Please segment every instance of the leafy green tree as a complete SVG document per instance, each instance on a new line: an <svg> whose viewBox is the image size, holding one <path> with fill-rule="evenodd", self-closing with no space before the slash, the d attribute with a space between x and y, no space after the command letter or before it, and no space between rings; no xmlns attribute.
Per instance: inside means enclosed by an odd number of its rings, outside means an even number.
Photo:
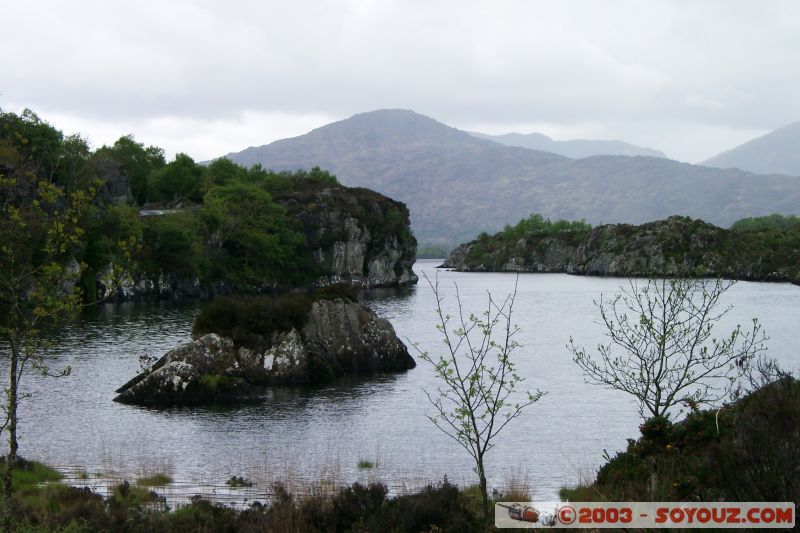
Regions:
<svg viewBox="0 0 800 533"><path fill-rule="evenodd" d="M49 181L54 181L60 164L60 158L63 146L63 134L58 130L38 117L31 109L25 109L20 115L0 111L0 136L6 143L5 148L6 152L5 159L7 163L15 168L35 168L38 175Z"/></svg>
<svg viewBox="0 0 800 533"><path fill-rule="evenodd" d="M181 200L190 200L199 203L202 199L201 190L203 169L189 156L183 153L178 153L174 160L162 168L156 170L150 174L148 181L148 200L155 202L171 202Z"/></svg>
<svg viewBox="0 0 800 533"><path fill-rule="evenodd" d="M97 150L94 157L109 158L119 163L122 167L129 180L132 193L137 204L142 206L148 199L148 178L150 174L164 167L166 163L163 149L152 145L147 147L142 143L136 142L132 134L119 138L112 147L104 146Z"/></svg>
<svg viewBox="0 0 800 533"><path fill-rule="evenodd" d="M67 190L52 181L56 171L53 157L41 147L30 146L38 139L46 139L48 149L60 154L61 149L52 142L52 128L30 116L22 118L20 129L4 126L15 121L3 113L3 132L0 136L0 337L3 341L2 353L8 360L8 379L5 389L4 411L6 416L2 428L7 432L9 446L3 474L3 529L10 532L12 513L13 470L18 458L18 429L19 385L26 371L32 369L46 375L51 374L42 355L41 329L62 323L72 317L81 304L81 294L77 282L81 266L74 259L79 253L84 232L82 223L94 193L94 188ZM54 375L63 375L69 372L68 368Z"/></svg>
<svg viewBox="0 0 800 533"><path fill-rule="evenodd" d="M232 182L243 182L250 181L249 172L241 166L226 158L221 158L212 162L206 167L204 175L204 186L206 192L214 187L229 185Z"/></svg>
<svg viewBox="0 0 800 533"><path fill-rule="evenodd" d="M106 290L120 278L139 255L143 236L143 228L136 207L124 205L111 205L100 208L93 205L88 210L85 217L85 233L82 260L84 264L80 283L86 302L93 302L109 295L97 293L97 278L112 278L103 280Z"/></svg>
<svg viewBox="0 0 800 533"><path fill-rule="evenodd" d="M205 278L208 271L208 259L204 244L206 239L204 226L195 214L188 212L179 212L172 214L145 218L142 223L142 245L137 257L141 268L152 277L157 278L162 274L171 273L182 279Z"/></svg>
<svg viewBox="0 0 800 533"><path fill-rule="evenodd" d="M309 171L305 177L313 181L324 183L337 184L338 182L336 176L330 173L326 170L322 170L319 166L315 166Z"/></svg>
<svg viewBox="0 0 800 533"><path fill-rule="evenodd" d="M299 272L310 272L311 264L298 265L304 240L302 235L292 230L283 207L273 202L270 194L257 185L241 182L234 182L227 185L213 188L205 195L202 213L219 248L211 253L217 255L212 264L224 271L217 276L227 278L230 282L258 285L296 279Z"/></svg>
<svg viewBox="0 0 800 533"><path fill-rule="evenodd" d="M43 120L31 110L26 109L19 115L0 111L0 138L6 142L6 150L13 150L13 160L8 163L18 167L28 167L35 166L37 174L40 178L68 189L87 188L92 186L93 174L89 169L89 156L91 151L86 141L78 135L64 136L62 132Z"/></svg>

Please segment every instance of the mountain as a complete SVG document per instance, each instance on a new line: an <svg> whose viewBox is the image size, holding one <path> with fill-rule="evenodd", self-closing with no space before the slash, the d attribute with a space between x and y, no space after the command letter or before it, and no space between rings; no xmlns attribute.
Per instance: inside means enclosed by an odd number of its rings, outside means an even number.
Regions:
<svg viewBox="0 0 800 533"><path fill-rule="evenodd" d="M800 176L800 122L795 122L765 135L751 140L737 147L719 154L704 162L704 165L722 168L737 168L752 172L765 174L770 173L777 173L795 176Z"/></svg>
<svg viewBox="0 0 800 533"><path fill-rule="evenodd" d="M654 157L596 156L576 160L547 152L511 147L477 137L407 110L381 110L361 114L319 128L303 135L225 156L243 165L258 163L278 171L320 166L336 174L343 184L370 188L408 204L413 229L421 245L452 246L475 237L481 231L495 231L535 212L551 218L584 219L594 224L617 222L640 223L673 215L686 215L726 226L743 217L776 213L796 213L800 204L800 179L780 175L762 176L734 169L728 170L697 166Z"/></svg>
<svg viewBox="0 0 800 533"><path fill-rule="evenodd" d="M474 132L469 133L479 138L490 140L509 146L513 146L545 151L576 159L598 155L614 155L643 156L667 158L663 152L649 148L645 148L621 141L615 140L579 140L557 141L543 134L534 132L529 134L511 133L500 135L491 135Z"/></svg>

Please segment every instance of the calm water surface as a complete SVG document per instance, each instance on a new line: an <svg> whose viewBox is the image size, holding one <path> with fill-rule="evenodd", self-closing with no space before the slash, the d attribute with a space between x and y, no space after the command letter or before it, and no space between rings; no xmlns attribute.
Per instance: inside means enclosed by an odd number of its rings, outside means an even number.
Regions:
<svg viewBox="0 0 800 533"><path fill-rule="evenodd" d="M347 380L319 388L275 388L264 402L223 408L202 407L155 409L114 404L114 390L138 372L140 354L159 355L190 338L191 324L198 306L145 306L127 305L94 310L59 336L49 362L53 368L71 365L72 376L57 380L28 376L24 388L33 395L22 404L21 453L61 466L79 466L91 472L117 470L129 475L152 468L168 468L177 480L222 483L233 474L257 480L290 476L311 480L332 477L346 483L367 477L380 479L395 488L448 478L459 483L472 482L474 476L468 455L425 418L432 411L424 392L436 386L431 369L422 362L407 373L364 379ZM490 485L501 486L508 477L528 476L538 498L552 499L560 486L574 484L582 476L592 476L605 451L611 454L625 447L626 438L637 436L638 408L626 395L584 383L565 346L571 336L589 348L602 339L593 299L616 292L622 280L549 274L520 275L516 311L522 347L517 353L518 369L529 389L543 389L549 393L504 430L489 458ZM771 355L790 368L798 367L797 327L800 322L800 286L740 282L726 294L725 303L735 306L723 325L727 329L757 316L767 330ZM435 325L435 299L424 281L412 289L374 291L364 297L370 307L392 322L401 338L419 343L421 349L433 352L443 347ZM453 282L458 283L466 310L480 312L485 304L487 290L500 297L513 290L514 274L475 274L438 271L447 306L454 304ZM437 261L419 261L414 270L435 276ZM359 471L357 464L362 458L378 464L371 472Z"/></svg>

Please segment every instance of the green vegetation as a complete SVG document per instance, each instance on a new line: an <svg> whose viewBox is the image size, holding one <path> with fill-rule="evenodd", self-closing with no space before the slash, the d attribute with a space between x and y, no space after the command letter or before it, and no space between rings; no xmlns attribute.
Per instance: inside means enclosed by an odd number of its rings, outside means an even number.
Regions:
<svg viewBox="0 0 800 533"><path fill-rule="evenodd" d="M271 173L257 167L245 169L223 159L204 167L195 164L184 154L175 162L183 184L157 198L172 198L172 202L182 202L188 207L173 213L140 219L141 243L136 259L140 270L153 280L165 274L177 279L196 280L208 283L224 283L247 289L276 285L302 285L321 275L298 221L290 217L286 209L274 201L272 192L301 189L323 183L335 186L335 178L324 172ZM157 171L168 175L156 174L149 189L162 190L156 184L161 178L172 184L170 164Z"/></svg>
<svg viewBox="0 0 800 533"><path fill-rule="evenodd" d="M794 217L773 216L746 220L736 223L732 229L719 228L698 219L677 216L636 226L628 224L605 225L592 229L585 223L558 222L550 224L540 217L534 216L493 236L483 233L475 240L457 249L449 258L457 269L499 271L506 269L518 271L538 271L642 277L657 275L717 276L732 279L800 282L800 226Z"/></svg>
<svg viewBox="0 0 800 533"><path fill-rule="evenodd" d="M533 214L529 217L522 220L513 226L507 225L504 230L491 236L483 231L473 243L465 260L471 264L482 264L503 265L512 257L517 246L518 241L525 240L528 247L536 248L544 239L556 239L565 241L573 245L577 245L587 237L591 231L592 226L584 221L574 221L558 220L554 222L537 214Z"/></svg>
<svg viewBox="0 0 800 533"><path fill-rule="evenodd" d="M188 200L198 203L201 199L201 187L203 179L203 172L201 167L196 164L192 158L185 154L181 153L175 155L175 159L163 167L153 170L148 177L147 183L148 199L153 202L160 203L175 203Z"/></svg>
<svg viewBox="0 0 800 533"><path fill-rule="evenodd" d="M13 492L34 487L48 483L58 482L63 476L57 471L41 463L34 461L28 461L18 457L13 468ZM0 464L0 470L4 472L6 462L4 458Z"/></svg>
<svg viewBox="0 0 800 533"><path fill-rule="evenodd" d="M210 333L215 333L232 339L235 345L258 349L268 345L273 333L289 331L293 328L300 330L306 324L314 300L342 298L355 301L354 289L347 285L333 285L308 293L288 293L278 296L246 296L218 298L204 305L194 322L192 334L197 337ZM208 387L215 387L220 384L209 382Z"/></svg>
<svg viewBox="0 0 800 533"><path fill-rule="evenodd" d="M8 361L3 382L5 421L2 426L9 444L3 476L2 528L8 530L13 511L11 504L18 451L17 423L21 381L31 369L43 375L63 376L69 374L69 368L50 373L42 354L45 342L40 334L41 329L56 327L71 319L80 308L82 297L78 282L80 265L75 261L85 237L84 221L99 184L86 175L85 155L89 152L86 143L78 137L66 137L28 111L19 116L0 112L0 339L3 355Z"/></svg>
<svg viewBox="0 0 800 533"><path fill-rule="evenodd" d="M171 476L165 473L155 473L155 474L143 476L136 479L136 485L144 487L160 487L169 485L173 481Z"/></svg>
<svg viewBox="0 0 800 533"><path fill-rule="evenodd" d="M242 477L233 476L227 480L225 484L232 488L253 487L253 482L246 478Z"/></svg>
<svg viewBox="0 0 800 533"><path fill-rule="evenodd" d="M682 421L675 423L664 417L650 418L640 426L641 435L638 440L629 439L627 449L619 453L599 469L595 483L561 490L561 497L577 501L771 501L800 502L799 452L796 445L797 429L800 425L800 382L787 376L780 379L719 410L693 411Z"/></svg>
<svg viewBox="0 0 800 533"><path fill-rule="evenodd" d="M800 217L793 215L787 215L774 214L766 216L745 218L737 221L731 226L731 230L742 232L755 231L774 230L785 231L787 230L800 231Z"/></svg>
<svg viewBox="0 0 800 533"><path fill-rule="evenodd" d="M211 396L220 393L232 390L235 385L235 381L228 377L218 374L203 374L200 379L200 384Z"/></svg>
<svg viewBox="0 0 800 533"><path fill-rule="evenodd" d="M553 223L549 218L545 218L538 214L533 214L526 219L523 219L514 226L506 225L500 234L503 239L509 241L517 240L521 238L538 237L568 237L579 242L584 238L593 227L583 220L577 221L558 220Z"/></svg>
<svg viewBox="0 0 800 533"><path fill-rule="evenodd" d="M269 505L257 503L242 511L199 499L170 512L161 497L145 488L124 483L114 488L113 494L106 500L88 490L56 485L43 488L32 488L19 496L13 531L115 532L128 533L147 531L151 533L195 531L214 532L258 531L301 531L305 532L354 531L418 532L423 531L460 532L483 532L478 519L477 501L469 490L461 491L446 481L428 486L418 492L390 498L386 486L379 484L362 485L357 483L329 495L315 495L305 498L297 498L286 490L282 484L274 484L270 491L272 495Z"/></svg>
<svg viewBox="0 0 800 533"><path fill-rule="evenodd" d="M40 180L66 199L79 191L97 191L82 201L86 206L72 224L83 232L68 252L81 263L79 286L86 303L105 296L113 284L112 279L198 282L205 285L224 284L244 293L269 287L307 285L324 274L312 251L347 237L339 227L325 232L325 215L334 209L359 220L367 227L378 249L385 238L413 239L408 228L408 213L404 206L366 189L348 189L338 184L336 177L318 167L294 172L271 172L258 165L246 169L224 158L202 166L185 154L179 154L167 162L162 149L137 142L131 134L92 152L85 141L76 136L67 137L27 109L20 115L0 111L0 176L4 181L25 178L32 186L5 187L1 195L31 202L37 190L36 185ZM165 214L139 217L139 208L162 210Z"/></svg>
<svg viewBox="0 0 800 533"><path fill-rule="evenodd" d="M368 470L372 469L376 466L375 465L372 461L364 459L358 461L357 466L359 470Z"/></svg>
<svg viewBox="0 0 800 533"><path fill-rule="evenodd" d="M166 163L163 149L155 146L146 147L141 143L137 143L132 134L120 138L110 147L104 146L97 150L95 157L99 159L106 158L115 161L121 165L128 177L135 202L139 205L145 204L148 200L148 179L150 175L164 167Z"/></svg>

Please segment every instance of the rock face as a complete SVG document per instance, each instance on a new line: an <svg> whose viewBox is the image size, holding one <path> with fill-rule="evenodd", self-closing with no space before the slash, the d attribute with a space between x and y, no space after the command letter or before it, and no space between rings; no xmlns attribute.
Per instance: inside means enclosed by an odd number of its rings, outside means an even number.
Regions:
<svg viewBox="0 0 800 533"><path fill-rule="evenodd" d="M112 283L112 264L98 276L96 280L97 293L101 300L109 302L122 302L136 300L155 301L153 300L167 301L208 300L218 296L230 295L240 292L237 288L223 283L203 283L197 278L188 279L179 277L171 273L161 274L157 277L152 277L142 273L136 273L119 283Z"/></svg>
<svg viewBox="0 0 800 533"><path fill-rule="evenodd" d="M95 161L95 171L98 177L103 183L97 193L96 201L102 205L112 204L127 203L133 201L133 197L128 178L125 174L121 165L115 161L108 159Z"/></svg>
<svg viewBox="0 0 800 533"><path fill-rule="evenodd" d="M304 328L274 333L267 349L261 350L235 346L231 339L210 333L169 351L147 371L137 376L117 390L115 401L140 405L213 402L251 399L263 396L266 386L279 384L322 383L345 375L406 370L416 366L406 347L397 337L390 323L356 302L338 299L314 301Z"/></svg>
<svg viewBox="0 0 800 533"><path fill-rule="evenodd" d="M349 188L337 184L307 183L304 187L274 195L274 200L284 206L299 225L323 273L316 285L345 282L364 287L386 287L413 284L419 280L411 268L416 258L417 243L410 229L409 212L404 204L367 189Z"/></svg>
<svg viewBox="0 0 800 533"><path fill-rule="evenodd" d="M679 275L722 276L730 279L792 282L800 285L800 244L798 236L784 236L782 240L760 232L736 232L685 217L671 217L667 219L637 226L621 224L599 226L577 241L569 235L522 238L514 242L504 242L500 234L461 245L450 254L443 266L461 271L553 272L583 275L638 277L651 275L674 276Z"/></svg>

